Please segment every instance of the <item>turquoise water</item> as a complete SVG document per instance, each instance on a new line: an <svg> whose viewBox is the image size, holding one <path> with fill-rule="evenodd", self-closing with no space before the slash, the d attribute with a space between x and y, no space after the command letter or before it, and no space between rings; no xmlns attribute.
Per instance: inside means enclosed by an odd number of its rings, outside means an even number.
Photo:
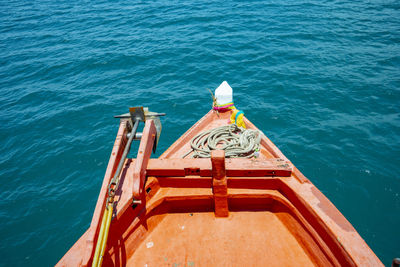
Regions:
<svg viewBox="0 0 400 267"><path fill-rule="evenodd" d="M396 1L252 1L245 3L230 1L138 1L131 3L116 1L0 1L0 178L2 184L0 194L0 265L17 266L46 266L55 264L88 227L119 123L111 116L126 112L129 106L143 105L168 115L162 119L164 125L157 156L211 108L208 88L214 89L225 79L234 89L235 103L340 210L384 263L389 266L393 257L400 257L400 178L398 172L400 164L400 3Z"/></svg>

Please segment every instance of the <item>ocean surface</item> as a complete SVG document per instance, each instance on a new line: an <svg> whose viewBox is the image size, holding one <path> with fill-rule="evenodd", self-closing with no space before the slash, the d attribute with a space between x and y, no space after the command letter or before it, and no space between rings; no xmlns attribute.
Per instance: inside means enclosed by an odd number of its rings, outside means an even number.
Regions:
<svg viewBox="0 0 400 267"><path fill-rule="evenodd" d="M245 3L233 1L12 1L0 2L0 266L50 266L55 264L88 228L118 127L118 121L112 116L127 112L129 106L144 105L157 112L166 112L167 116L162 118L163 130L156 157L210 109L211 99L207 88L214 90L224 79L233 87L235 103L336 206L353 225L385 265L391 265L391 259L400 255L400 1L319 1L249 1Z"/></svg>

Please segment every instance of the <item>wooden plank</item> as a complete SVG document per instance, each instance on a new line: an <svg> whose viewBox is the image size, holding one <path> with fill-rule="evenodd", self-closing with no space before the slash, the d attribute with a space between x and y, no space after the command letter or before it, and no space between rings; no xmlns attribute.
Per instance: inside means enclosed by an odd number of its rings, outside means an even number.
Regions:
<svg viewBox="0 0 400 267"><path fill-rule="evenodd" d="M133 197L138 200L141 199L141 196L145 181L146 174L146 170L151 155L154 142L156 135L156 130L155 125L153 120L146 120L140 144L135 162L133 176Z"/></svg>
<svg viewBox="0 0 400 267"><path fill-rule="evenodd" d="M229 215L228 203L227 194L227 184L225 164L225 152L222 150L215 150L211 152L212 171L213 181L213 193L214 199L215 217L228 217Z"/></svg>
<svg viewBox="0 0 400 267"><path fill-rule="evenodd" d="M81 263L83 266L88 265L90 260L93 255L95 242L97 239L100 227L102 216L104 212L107 193L109 183L115 172L124 150L127 142L126 135L128 131L127 125L129 121L121 119L118 132L114 144L106 171L95 209L89 229L86 235L86 248L83 254Z"/></svg>
<svg viewBox="0 0 400 267"><path fill-rule="evenodd" d="M225 160L226 166L226 175L229 177L257 177L272 176L289 177L292 173L292 168L291 164L281 159L271 159L267 160L263 159L232 158ZM147 166L147 176L173 176L180 177L193 175L198 176L212 176L212 171L211 160L208 158L203 158L199 159L150 159Z"/></svg>

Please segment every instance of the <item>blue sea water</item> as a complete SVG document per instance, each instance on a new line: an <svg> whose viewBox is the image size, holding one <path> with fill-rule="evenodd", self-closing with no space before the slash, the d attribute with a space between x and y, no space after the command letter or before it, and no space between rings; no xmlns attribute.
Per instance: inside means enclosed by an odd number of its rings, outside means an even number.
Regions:
<svg viewBox="0 0 400 267"><path fill-rule="evenodd" d="M163 119L163 131L158 148L157 156L211 108L211 100L207 88L213 89L226 79L234 89L235 103L336 206L353 225L385 265L390 265L392 258L400 256L400 34L400 2L390 0L352 1L348 0L332 1L205 1L23 1L10 0L0 2L0 266L53 266L83 233L89 225L118 126L113 115L127 112L128 106L145 105L155 111L168 113Z"/></svg>

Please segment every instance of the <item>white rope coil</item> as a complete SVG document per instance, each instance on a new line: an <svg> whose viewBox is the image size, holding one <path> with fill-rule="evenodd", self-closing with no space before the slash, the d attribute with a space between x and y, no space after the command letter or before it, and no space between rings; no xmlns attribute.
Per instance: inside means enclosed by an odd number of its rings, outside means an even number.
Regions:
<svg viewBox="0 0 400 267"><path fill-rule="evenodd" d="M190 143L192 150L185 154L182 158L184 158L193 152L191 158L210 158L212 150L220 149L225 151L225 158L237 158L241 157L248 158L255 157L254 153L259 150L262 133L258 130L246 129L239 127L235 124L230 124L209 130L200 133L193 138Z"/></svg>

